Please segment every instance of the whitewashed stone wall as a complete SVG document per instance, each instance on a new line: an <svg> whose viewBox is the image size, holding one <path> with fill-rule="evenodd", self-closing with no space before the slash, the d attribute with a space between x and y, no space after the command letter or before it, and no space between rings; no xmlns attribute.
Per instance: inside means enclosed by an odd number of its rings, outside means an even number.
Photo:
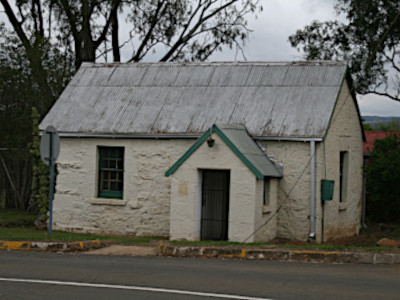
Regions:
<svg viewBox="0 0 400 300"><path fill-rule="evenodd" d="M169 236L170 179L163 176L169 167L193 144L194 140L156 140L122 139L62 138L59 158L57 162L58 173L53 213L54 229L81 232L116 234L144 236ZM124 182L123 199L113 199L97 198L98 162L98 146L113 146L124 147Z"/></svg>
<svg viewBox="0 0 400 300"><path fill-rule="evenodd" d="M256 194L255 217L256 222L255 225L255 230L259 230L254 234L254 242L266 242L271 240L275 238L277 234L277 217L273 216L275 212L278 207L278 186L281 179L277 178L270 178L270 191L269 193L270 201L269 205L263 205L264 195L264 184L263 180L257 180L256 190ZM263 227L263 224L267 221L269 222Z"/></svg>
<svg viewBox="0 0 400 300"><path fill-rule="evenodd" d="M357 114L357 109L350 94L349 87L345 81L341 90L331 122L325 144L320 143L317 148L317 213L317 241L320 243L322 234L322 209L320 199L321 190L320 187L320 181L325 178L325 164L326 166L326 179L335 180L334 196L333 200L325 202L324 240L334 239L342 237L355 235L359 233L360 226L362 199L363 159L362 151L363 144L361 126ZM342 203L339 202L340 188L340 151L348 151L349 157L349 167L346 202Z"/></svg>
<svg viewBox="0 0 400 300"><path fill-rule="evenodd" d="M207 143L203 143L171 176L172 180L171 185L171 231L170 229L171 239L200 240L201 200L201 186L200 182L202 169L220 170L230 170L230 197L229 210L228 239L231 241L242 241L255 231L256 189L257 180L255 176L248 168L215 133L211 136L215 139L214 147L208 147ZM247 241L252 243L254 236Z"/></svg>
<svg viewBox="0 0 400 300"><path fill-rule="evenodd" d="M322 236L321 179L335 180L334 200L325 202L324 241L358 234L360 226L362 195L362 147L363 143L361 130L356 107L351 96L348 86L345 81L338 99L325 142L316 142L316 153L315 157L316 165L315 195L316 207L316 242L322 242ZM292 240L306 241L309 237L310 229L311 172L310 165L310 142L262 141L268 155L273 155L276 162L283 162L283 178L279 180L278 204L284 202L283 206L277 216L276 236ZM340 151L349 151L349 167L347 197L346 203L339 203ZM274 224L269 223L266 227L270 226L273 233ZM287 195L294 185L293 189L286 201Z"/></svg>
<svg viewBox="0 0 400 300"><path fill-rule="evenodd" d="M53 214L54 229L83 232L147 236L169 236L173 239L200 240L201 200L201 169L230 170L230 201L228 239L234 241L243 241L271 216L281 203L285 201L279 213L247 241L267 241L276 237L306 241L310 231L310 142L268 141L261 142L269 155L273 155L276 163L283 163L283 179L271 179L270 206L263 206L263 181L259 180L217 135L213 134L215 145L211 149L205 143L196 150L174 174L167 178L163 175L189 148L196 140L112 139L78 138L62 138L60 155L57 164L58 172ZM325 142L316 142L316 241L321 242L322 215L320 181L325 178L335 180L334 200L325 203L324 240L357 234L359 230L361 207L362 183L362 136L356 108L350 95L348 87L345 83L338 99ZM123 200L97 198L98 158L98 146L113 146L124 147L124 183ZM347 202L339 204L339 171L340 151L349 151L349 165ZM287 195L294 185L289 197L285 202Z"/></svg>
<svg viewBox="0 0 400 300"><path fill-rule="evenodd" d="M273 155L275 163L283 163L283 176L280 180L277 188L277 206L283 203L283 205L277 216L274 217L277 223L276 236L292 240L299 240L303 241L307 240L310 229L310 223L309 219L310 211L310 199L311 195L310 191L310 167L309 163L310 159L310 142L284 141L264 141L262 143L265 148L268 155ZM287 200L286 198L290 190L292 190ZM267 227L272 225L268 223Z"/></svg>

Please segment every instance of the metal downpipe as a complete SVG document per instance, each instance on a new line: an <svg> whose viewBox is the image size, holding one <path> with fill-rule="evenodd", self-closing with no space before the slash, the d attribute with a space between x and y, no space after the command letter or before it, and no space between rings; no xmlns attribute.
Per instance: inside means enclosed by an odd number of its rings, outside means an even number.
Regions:
<svg viewBox="0 0 400 300"><path fill-rule="evenodd" d="M315 217L315 169L315 141L310 141L310 153L311 159L310 163L311 173L311 183L310 190L311 188L310 208L310 230L309 239L315 239L315 230L316 226Z"/></svg>

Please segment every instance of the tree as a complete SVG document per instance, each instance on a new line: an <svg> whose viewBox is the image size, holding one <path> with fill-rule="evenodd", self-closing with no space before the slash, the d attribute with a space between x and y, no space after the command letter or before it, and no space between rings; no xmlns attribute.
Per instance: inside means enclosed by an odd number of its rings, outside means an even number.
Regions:
<svg viewBox="0 0 400 300"><path fill-rule="evenodd" d="M250 31L247 27L247 22L245 18L248 14L256 12L257 8L263 9L258 5L258 1L247 0L243 1L233 0L199 0L195 1L189 0L152 0L148 1L140 1L138 5L134 6L129 16L129 20L134 25L130 35L140 41L135 48L130 61L140 61L150 52L155 50L160 45L164 45L164 53L159 61L203 61L216 51L221 51L224 45L231 48L235 46L240 50Z"/></svg>
<svg viewBox="0 0 400 300"><path fill-rule="evenodd" d="M39 73L41 64L35 60L41 49L41 43L46 40L51 42L51 33L56 33L58 39L64 43L62 48L74 51L76 69L84 61L94 62L99 55L112 51L115 61L120 61L120 47L130 41L125 41L122 45L119 41L119 16L124 13L128 16L127 23L131 27L130 34L133 47L132 56L127 60L137 62L143 60L146 55L156 52L163 52L159 61L203 61L216 51L221 51L223 46L236 47L241 51L250 31L247 25L246 16L262 8L257 0L103 0L82 0L78 1L58 0L31 0L17 1L15 10L19 11L19 18L7 0L0 0L14 29L28 53L32 53L32 67L36 62ZM111 37L111 48L105 46ZM27 31L33 32L28 35Z"/></svg>
<svg viewBox="0 0 400 300"><path fill-rule="evenodd" d="M128 60L134 62L143 60L146 56L155 52L161 53L160 61L203 61L216 51L221 51L223 46L236 47L241 50L250 32L245 17L260 8L258 0L81 0L74 1L64 0L18 0L13 3L7 0L0 0L3 9L9 20L12 30L0 23L0 148L11 149L5 154L1 153L4 161L0 170L5 175L5 166L9 166L14 171L9 173L11 180L5 181L3 175L0 183L9 183L5 191L16 199L11 206L23 209L28 207L30 197L29 193L32 182L32 152L30 157L28 145L32 143L32 108L37 108L39 120L45 115L64 88L73 74L84 61L95 62L98 57L111 51L115 61L121 61L120 49L126 42L131 42L135 45ZM131 41L119 42L119 18L124 14L127 18L127 24L131 27L130 31ZM38 190L38 180L33 180L34 190ZM111 48L107 46L111 38Z"/></svg>
<svg viewBox="0 0 400 300"><path fill-rule="evenodd" d="M113 36L116 48L114 54L115 60L119 62L118 28L118 20L117 13L122 1L120 0L83 0L79 1L57 0L49 0L54 10L55 15L60 30L64 27L66 38L71 37L74 42L75 64L78 69L80 64L85 61L94 62L96 59L96 52L105 40L113 23ZM103 18L104 22L100 22Z"/></svg>
<svg viewBox="0 0 400 300"><path fill-rule="evenodd" d="M26 145L29 141L24 133L29 130L30 126L29 121L29 103L18 100L21 98L35 97L35 93L29 93L25 87L32 85L31 79L22 76L21 72L4 66L0 66L0 149L0 172L4 185L0 186L1 189L6 191L6 206L22 209L26 209L30 191L30 184L29 177L22 174L29 174L30 166L29 153L26 148ZM7 184L8 188L4 189Z"/></svg>
<svg viewBox="0 0 400 300"><path fill-rule="evenodd" d="M304 51L306 59L311 60L348 60L351 73L354 77L356 91L361 94L371 93L386 96L395 101L400 101L400 2L396 0L336 0L337 4L335 7L338 14L346 16L346 23L341 23L337 21L331 21L323 22L315 21L310 25L290 36L289 40L292 46Z"/></svg>
<svg viewBox="0 0 400 300"><path fill-rule="evenodd" d="M396 119L398 120L393 120L385 124L386 123L381 123L377 125L375 130L378 131L383 131L396 132L400 132L400 119Z"/></svg>
<svg viewBox="0 0 400 300"><path fill-rule="evenodd" d="M0 193L6 192L7 206L24 210L29 209L35 210L34 206L29 208L32 180L32 158L29 151L29 146L32 142L32 121L31 112L33 107L39 107L42 116L47 112L64 87L72 71L72 67L68 62L68 56L61 52L52 44L45 42L41 43L39 56L33 58L36 62L40 62L40 66L32 63L31 56L27 53L36 47L34 42L30 41L26 48L21 43L19 37L5 28L4 24L0 24L0 72L0 150L0 174L3 179Z"/></svg>
<svg viewBox="0 0 400 300"><path fill-rule="evenodd" d="M367 206L367 214L373 221L399 222L400 208L400 184L400 134L393 134L383 139L375 141L374 148L371 154L368 165L366 169L367 181L367 188L369 195Z"/></svg>

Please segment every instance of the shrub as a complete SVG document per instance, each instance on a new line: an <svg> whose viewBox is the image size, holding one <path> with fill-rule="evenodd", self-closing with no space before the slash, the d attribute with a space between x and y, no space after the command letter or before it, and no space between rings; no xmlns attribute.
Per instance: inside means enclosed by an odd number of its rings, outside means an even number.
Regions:
<svg viewBox="0 0 400 300"><path fill-rule="evenodd" d="M367 205L367 215L372 220L380 222L393 222L400 223L400 134L393 134L383 139L375 141L374 148L371 154L368 165L366 169L367 181L367 188L369 195Z"/></svg>

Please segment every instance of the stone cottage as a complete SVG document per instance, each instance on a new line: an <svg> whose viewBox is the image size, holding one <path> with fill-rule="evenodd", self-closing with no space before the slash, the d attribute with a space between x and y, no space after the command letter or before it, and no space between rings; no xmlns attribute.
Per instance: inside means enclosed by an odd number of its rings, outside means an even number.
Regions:
<svg viewBox="0 0 400 300"><path fill-rule="evenodd" d="M51 124L58 130L61 140L60 155L57 162L58 173L53 212L53 228L68 231L146 236L168 236L172 239L201 240L215 239L247 242L266 241L277 237L303 241L314 238L317 242L357 234L359 230L362 198L363 134L359 113L346 64L338 62L298 62L278 63L256 62L226 62L220 63L185 63L83 64L40 125L41 131Z"/></svg>

